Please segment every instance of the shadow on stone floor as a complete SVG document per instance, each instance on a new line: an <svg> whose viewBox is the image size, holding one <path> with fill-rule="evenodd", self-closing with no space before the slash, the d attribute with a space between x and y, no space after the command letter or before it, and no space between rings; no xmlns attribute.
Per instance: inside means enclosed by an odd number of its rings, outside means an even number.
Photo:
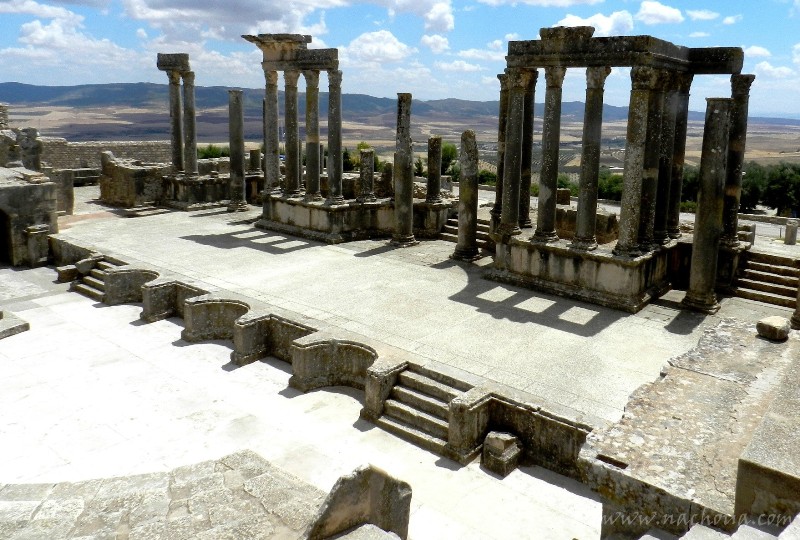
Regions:
<svg viewBox="0 0 800 540"><path fill-rule="evenodd" d="M221 249L247 248L266 253L278 255L325 245L319 242L287 235L286 236L254 229L250 231L237 231L229 233L210 235L191 235L180 237L182 239Z"/></svg>

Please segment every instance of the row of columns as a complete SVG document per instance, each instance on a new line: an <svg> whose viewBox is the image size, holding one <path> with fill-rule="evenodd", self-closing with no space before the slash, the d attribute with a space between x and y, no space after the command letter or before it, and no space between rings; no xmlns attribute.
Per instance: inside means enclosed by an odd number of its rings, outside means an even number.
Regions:
<svg viewBox="0 0 800 540"><path fill-rule="evenodd" d="M196 127L195 92L195 74L191 71L184 71L168 70L172 145L172 163L175 171L194 176L198 174ZM181 80L184 84L181 92Z"/></svg>

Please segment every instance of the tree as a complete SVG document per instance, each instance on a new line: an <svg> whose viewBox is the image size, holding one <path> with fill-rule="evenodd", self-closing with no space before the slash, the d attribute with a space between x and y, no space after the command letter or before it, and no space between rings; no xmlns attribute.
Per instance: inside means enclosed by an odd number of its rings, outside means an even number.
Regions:
<svg viewBox="0 0 800 540"><path fill-rule="evenodd" d="M415 160L414 165L414 175L418 177L422 177L425 176L425 172L423 168L423 162L421 157L419 157Z"/></svg>
<svg viewBox="0 0 800 540"><path fill-rule="evenodd" d="M343 172L352 172L355 168L350 155L349 150L345 147L342 152Z"/></svg>
<svg viewBox="0 0 800 540"><path fill-rule="evenodd" d="M751 161L743 167L742 187L740 201L740 210L750 211L754 210L761 201L766 184L766 169L757 163Z"/></svg>
<svg viewBox="0 0 800 540"><path fill-rule="evenodd" d="M599 198L617 201L621 200L623 181L623 176L618 174L612 174L608 168L601 168L598 180L598 194Z"/></svg>
<svg viewBox="0 0 800 540"><path fill-rule="evenodd" d="M497 181L497 175L490 171L483 169L478 172L478 183L486 185L496 185Z"/></svg>
<svg viewBox="0 0 800 540"><path fill-rule="evenodd" d="M444 142L443 141L442 149L441 174L452 174L452 171L448 172L453 164L457 166L458 150L455 144Z"/></svg>
<svg viewBox="0 0 800 540"><path fill-rule="evenodd" d="M776 166L769 167L767 171L766 184L763 193L763 203L771 208L775 208L778 215L783 215L791 209L795 214L800 200L800 165L782 162Z"/></svg>
<svg viewBox="0 0 800 540"><path fill-rule="evenodd" d="M681 195L681 201L692 201L696 202L699 189L699 170L695 167L686 165L683 170L683 181Z"/></svg>

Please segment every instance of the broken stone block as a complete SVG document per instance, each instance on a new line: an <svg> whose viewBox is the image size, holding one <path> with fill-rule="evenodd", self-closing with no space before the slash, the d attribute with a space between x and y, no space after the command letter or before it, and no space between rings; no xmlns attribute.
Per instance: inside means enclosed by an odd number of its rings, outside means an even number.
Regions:
<svg viewBox="0 0 800 540"><path fill-rule="evenodd" d="M521 451L521 446L517 437L510 433L492 431L488 434L484 441L482 459L482 465L489 470L504 477L517 467Z"/></svg>
<svg viewBox="0 0 800 540"><path fill-rule="evenodd" d="M771 316L761 319L757 324L757 331L759 336L775 341L783 341L787 339L790 329L789 321L786 318L778 316Z"/></svg>
<svg viewBox="0 0 800 540"><path fill-rule="evenodd" d="M74 265L64 265L56 268L57 274L57 278L58 282L62 283L66 283L71 282L77 279L79 275L78 268Z"/></svg>

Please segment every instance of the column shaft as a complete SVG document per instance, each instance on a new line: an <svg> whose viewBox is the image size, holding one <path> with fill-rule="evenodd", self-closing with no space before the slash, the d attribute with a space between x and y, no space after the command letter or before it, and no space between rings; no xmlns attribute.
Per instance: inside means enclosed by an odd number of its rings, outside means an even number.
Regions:
<svg viewBox="0 0 800 540"><path fill-rule="evenodd" d="M501 85L499 103L498 137L497 150L497 175L495 195L495 204L491 211L491 223L490 228L493 235L498 227L501 219L504 178L505 140L505 133L507 124L509 95L508 89L507 74L499 74L498 77Z"/></svg>
<svg viewBox="0 0 800 540"><path fill-rule="evenodd" d="M610 67L590 67L586 69L587 84L584 120L580 177L576 227L576 234L571 246L580 249L593 250L598 246L595 238L598 190L599 166L601 146L602 122L604 85L606 78L610 72Z"/></svg>
<svg viewBox="0 0 800 540"><path fill-rule="evenodd" d="M460 166L461 172L459 190L458 237L458 242L452 257L461 260L471 261L479 258L479 251L477 243L478 182L478 150L474 132L470 129L462 133L461 139Z"/></svg>
<svg viewBox="0 0 800 540"><path fill-rule="evenodd" d="M362 149L360 152L360 193L358 198L359 202L371 202L377 200L374 191L374 168L375 162L373 149Z"/></svg>
<svg viewBox="0 0 800 540"><path fill-rule="evenodd" d="M278 73L274 71L265 71L266 85L264 132L265 140L265 192L278 188L280 180L279 134L278 78ZM268 202L268 198L264 197L265 206Z"/></svg>
<svg viewBox="0 0 800 540"><path fill-rule="evenodd" d="M651 251L655 247L654 232L657 194L659 179L659 164L665 93L663 86L664 73L658 70L656 87L649 94L646 140L642 179L641 209L638 239L641 252Z"/></svg>
<svg viewBox="0 0 800 540"><path fill-rule="evenodd" d="M297 84L300 73L294 70L284 71L285 87L285 107L286 146L285 153L286 158L285 169L285 179L284 194L288 196L297 196L300 192L301 162L299 136L298 113L298 93Z"/></svg>
<svg viewBox="0 0 800 540"><path fill-rule="evenodd" d="M558 240L556 229L556 194L557 186L562 94L562 87L567 68L561 67L546 67L545 72L547 84L543 122L542 141L542 163L539 186L537 221L537 229L531 241L548 242Z"/></svg>
<svg viewBox="0 0 800 540"><path fill-rule="evenodd" d="M412 245L417 243L413 232L413 180L414 176L412 142L410 134L410 120L412 97L411 93L398 93L397 125L396 132L396 150L394 158L394 170L393 174L395 191L394 206L395 229L393 234L392 243L403 247Z"/></svg>
<svg viewBox="0 0 800 540"><path fill-rule="evenodd" d="M502 205L501 219L497 232L501 237L520 234L519 221L519 200L521 176L522 142L522 130L525 111L525 90L527 79L531 76L529 72L521 70L511 70L507 73L509 94L508 109L505 137L505 148L504 157Z"/></svg>
<svg viewBox="0 0 800 540"><path fill-rule="evenodd" d="M722 230L723 202L730 123L730 111L733 100L726 98L707 99L707 107L701 157L698 200L693 237L689 287L683 302L687 307L707 313L715 313L719 308L714 291L716 280L719 247Z"/></svg>
<svg viewBox="0 0 800 540"><path fill-rule="evenodd" d="M230 202L228 206L228 212L248 210L245 198L246 187L245 180L244 126L243 107L243 90L229 90L229 139L230 161Z"/></svg>
<svg viewBox="0 0 800 540"><path fill-rule="evenodd" d="M319 71L304 71L303 73L306 83L306 193L305 200L310 201L323 200L320 191L320 165L319 150L320 146L319 123Z"/></svg>
<svg viewBox="0 0 800 540"><path fill-rule="evenodd" d="M646 66L636 66L631 70L632 88L630 98L626 141L626 146L618 241L613 254L626 257L635 257L640 255L638 240L639 225L641 213L642 177L643 173L650 93L656 82L656 73L654 69Z"/></svg>
<svg viewBox="0 0 800 540"><path fill-rule="evenodd" d="M179 72L175 71L168 71L169 85L170 110L171 128L172 163L175 173L184 170L184 153L182 103L180 83L181 78Z"/></svg>
<svg viewBox="0 0 800 540"><path fill-rule="evenodd" d="M754 75L732 75L731 80L733 103L731 113L731 125L728 156L728 167L724 198L724 213L722 243L729 246L738 246L738 212L740 204L742 181L742 173L745 151L750 87L755 77Z"/></svg>
<svg viewBox="0 0 800 540"><path fill-rule="evenodd" d="M663 245L669 242L668 226L669 200L672 187L672 167L678 109L678 90L675 84L675 73L669 73L665 84L667 91L664 98L659 160L654 226L654 240L656 244Z"/></svg>
<svg viewBox="0 0 800 540"><path fill-rule="evenodd" d="M525 111L522 130L522 154L520 190L519 201L520 206L519 215L519 228L532 228L532 223L530 217L530 208L532 173L533 135L534 127L535 88L538 77L538 70L532 70L530 78L527 82L525 90Z"/></svg>
<svg viewBox="0 0 800 540"><path fill-rule="evenodd" d="M438 203L442 202L441 191L441 173L442 151L442 140L440 136L431 136L428 141L428 163L427 190L426 201L430 203Z"/></svg>
<svg viewBox="0 0 800 540"><path fill-rule="evenodd" d="M338 70L328 71L329 87L328 122L328 155L327 168L329 193L326 204L340 204L344 202L342 187L342 175L343 169L341 132L342 126L341 93L342 72Z"/></svg>
<svg viewBox="0 0 800 540"><path fill-rule="evenodd" d="M196 135L195 85L194 87L195 75L192 71L182 72L183 86L184 112L184 125L185 147L184 151L185 167L186 174L198 176L198 163Z"/></svg>
<svg viewBox="0 0 800 540"><path fill-rule="evenodd" d="M677 238L681 237L680 226L680 208L688 122L689 102L689 92L692 81L694 75L687 73L679 73L675 75L678 88L676 99L676 108L675 137L674 142L667 221L667 230L670 238Z"/></svg>

